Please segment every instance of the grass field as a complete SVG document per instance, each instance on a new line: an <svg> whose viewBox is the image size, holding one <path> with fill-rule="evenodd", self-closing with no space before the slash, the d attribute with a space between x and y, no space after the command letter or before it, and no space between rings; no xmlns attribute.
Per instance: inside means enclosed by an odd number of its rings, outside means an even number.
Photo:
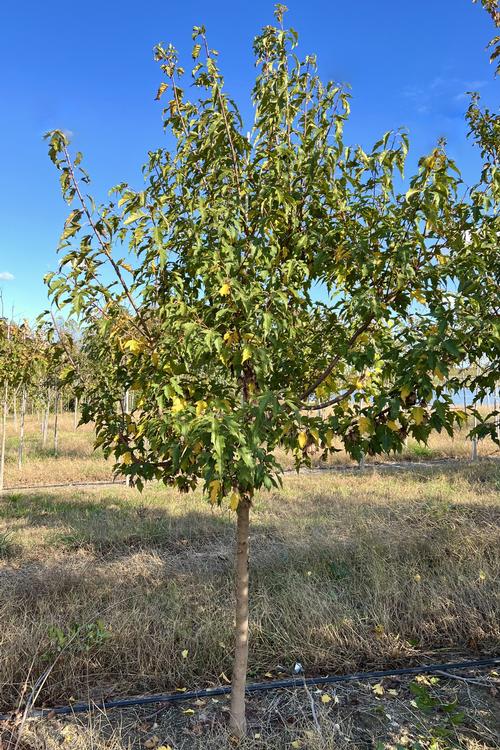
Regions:
<svg viewBox="0 0 500 750"><path fill-rule="evenodd" d="M476 462L453 462L402 469L386 467L357 471L287 475L282 492L261 493L254 503L251 538L251 681L288 675L298 660L311 675L500 653L500 509L499 505L500 475L496 458ZM0 711L18 705L42 674L49 672L38 697L37 705L224 684L231 669L233 606L232 562L234 514L211 510L198 494L183 496L154 484L141 493L118 486L5 491L0 500ZM245 746L259 748L387 748L496 747L495 673L475 678L482 684L455 682L417 683L433 698L425 710L415 701L415 681L385 682L377 693L372 686L351 686L320 694L281 693L250 701L251 738ZM27 725L23 731L24 747L139 748L171 744L172 749L225 747L226 701L216 703L171 709L157 717L127 712L68 722L55 720ZM9 436L6 486L109 479L112 466L91 449L91 431L85 427L73 432L71 416L63 417L58 459L40 449L37 424L30 424L26 463L21 472L15 467L15 439ZM462 435L453 442L436 436L430 457L461 457L471 450ZM442 707L456 700L463 716L454 724ZM492 446L482 445L480 455L492 453Z"/></svg>

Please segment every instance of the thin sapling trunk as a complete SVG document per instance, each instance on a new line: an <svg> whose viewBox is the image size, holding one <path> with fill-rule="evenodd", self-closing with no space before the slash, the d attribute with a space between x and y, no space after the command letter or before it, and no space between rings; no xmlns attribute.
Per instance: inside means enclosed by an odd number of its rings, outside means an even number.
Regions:
<svg viewBox="0 0 500 750"><path fill-rule="evenodd" d="M57 390L55 395L54 414L54 455L57 456L58 452L58 415L59 397L59 393Z"/></svg>
<svg viewBox="0 0 500 750"><path fill-rule="evenodd" d="M5 451L6 445L6 434L8 403L8 385L6 381L4 384L4 389L2 409L2 433L0 447L0 491L2 491L4 486Z"/></svg>
<svg viewBox="0 0 500 750"><path fill-rule="evenodd" d="M26 401L27 399L26 388L23 388L21 401L20 424L19 444L18 453L18 468L21 469L22 467L24 447L25 416L26 410Z"/></svg>
<svg viewBox="0 0 500 750"><path fill-rule="evenodd" d="M246 732L245 695L248 655L249 614L248 609L249 569L249 516L251 502L249 496L242 496L237 509L236 554L236 619L234 663L232 676L230 726L235 736L239 738L244 736Z"/></svg>

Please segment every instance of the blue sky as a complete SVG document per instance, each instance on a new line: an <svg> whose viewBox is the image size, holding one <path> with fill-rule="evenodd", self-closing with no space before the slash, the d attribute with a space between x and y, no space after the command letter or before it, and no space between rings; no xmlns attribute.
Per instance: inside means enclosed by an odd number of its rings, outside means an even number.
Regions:
<svg viewBox="0 0 500 750"><path fill-rule="evenodd" d="M16 317L34 317L47 306L43 275L57 266L56 245L67 210L59 192L57 174L48 159L42 134L55 127L72 132L74 147L84 152L85 164L93 179L92 192L99 201L106 198L108 187L125 180L139 187L141 183L140 169L148 149L165 144L159 105L154 99L161 75L151 56L156 41L171 42L178 48L189 71L192 25L205 23L211 46L219 50L227 88L247 116L253 76L252 39L263 25L272 22L273 2L258 0L244 3L226 0L206 2L157 0L69 3L53 0L46 3L20 0L2 4L0 11L0 94L3 112L0 121L0 283L7 312L14 306ZM430 150L441 135L448 139L450 153L457 161L467 182L478 178L478 155L467 140L463 114L467 106L466 90L478 90L490 107L498 104L498 89L484 48L494 32L489 17L469 0L422 0L410 3L393 0L347 2L343 0L289 1L288 23L300 32L300 54L317 53L321 76L352 84L352 113L346 140L367 146L392 127L407 126L410 132L410 164L414 165L421 154Z"/></svg>

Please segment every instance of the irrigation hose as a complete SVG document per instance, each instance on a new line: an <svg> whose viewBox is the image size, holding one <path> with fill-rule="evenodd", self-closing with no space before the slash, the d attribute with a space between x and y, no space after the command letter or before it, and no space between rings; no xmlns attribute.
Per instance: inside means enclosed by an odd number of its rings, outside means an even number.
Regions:
<svg viewBox="0 0 500 750"><path fill-rule="evenodd" d="M359 672L341 675L323 676L307 678L297 677L288 679L248 684L245 689L247 694L273 690L301 688L305 686L309 687L353 681L364 681L377 680L387 677L424 674L461 669L479 668L500 665L500 655L489 658L450 663L443 663L365 672ZM88 712L95 708L105 711L109 709L164 703L171 703L230 694L231 686L227 685L202 690L169 694L155 694L147 696L101 702L77 703L73 705L29 710L27 718L42 718ZM14 714L0 715L0 721L9 720Z"/></svg>

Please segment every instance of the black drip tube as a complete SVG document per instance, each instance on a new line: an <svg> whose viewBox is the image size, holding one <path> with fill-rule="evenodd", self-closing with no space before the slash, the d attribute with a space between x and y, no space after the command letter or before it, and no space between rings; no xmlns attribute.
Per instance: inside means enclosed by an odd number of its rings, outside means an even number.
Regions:
<svg viewBox="0 0 500 750"><path fill-rule="evenodd" d="M311 687L353 681L367 681L389 677L405 675L423 674L461 669L477 669L500 665L500 656L482 659L457 662L443 663L365 672L359 672L341 675L323 676L304 678L298 677L281 680L247 684L246 690L248 694L272 690L300 688L306 686ZM169 694L156 694L140 697L134 697L118 700L87 703L76 703L72 705L38 709L32 709L27 712L28 718L45 718L57 715L68 715L87 712L95 708L101 710L165 703L171 703L218 696L230 693L231 686L227 685L202 690ZM0 721L8 720L12 714L0 715Z"/></svg>

